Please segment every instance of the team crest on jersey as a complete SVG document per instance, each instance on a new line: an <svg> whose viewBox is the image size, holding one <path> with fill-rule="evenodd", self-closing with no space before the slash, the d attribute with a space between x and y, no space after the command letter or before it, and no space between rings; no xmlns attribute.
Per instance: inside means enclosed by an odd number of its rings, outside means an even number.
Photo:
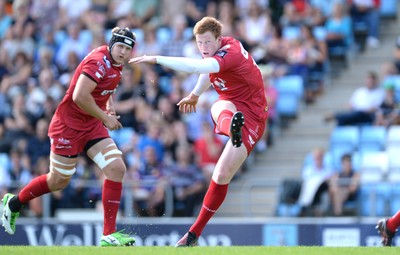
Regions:
<svg viewBox="0 0 400 255"><path fill-rule="evenodd" d="M217 51L216 55L222 58L227 54L227 51L223 50L218 50L220 51Z"/></svg>
<svg viewBox="0 0 400 255"><path fill-rule="evenodd" d="M106 73L104 65L99 61L97 62L98 70L96 71L96 75L98 78L102 78L104 77Z"/></svg>
<svg viewBox="0 0 400 255"><path fill-rule="evenodd" d="M103 56L103 60L105 63L108 69L112 68L111 67L111 64L109 60L108 60L106 56Z"/></svg>

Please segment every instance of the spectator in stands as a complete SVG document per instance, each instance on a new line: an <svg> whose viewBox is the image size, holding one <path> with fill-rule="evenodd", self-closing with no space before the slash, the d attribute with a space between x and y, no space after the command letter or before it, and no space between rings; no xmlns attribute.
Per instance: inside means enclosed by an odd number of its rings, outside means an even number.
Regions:
<svg viewBox="0 0 400 255"><path fill-rule="evenodd" d="M29 0L15 0L12 4L12 21L11 25L7 31L5 38L2 41L1 47L5 49L8 55L9 60L13 60L18 52L23 52L27 57L27 58L32 60L34 56L35 46L35 38L36 25L29 12Z"/></svg>
<svg viewBox="0 0 400 255"><path fill-rule="evenodd" d="M5 37L6 33L11 25L12 19L12 18L7 12L6 7L7 1L5 0L1 0L0 3L0 39L2 39Z"/></svg>
<svg viewBox="0 0 400 255"><path fill-rule="evenodd" d="M331 16L332 16L333 12L334 8L335 9L334 5L337 3L340 3L345 4L345 1L347 0L310 0L310 4L315 8L319 9L324 17L326 19Z"/></svg>
<svg viewBox="0 0 400 255"><path fill-rule="evenodd" d="M384 99L379 108L376 112L374 122L375 125L383 126L388 127L391 125L396 125L400 123L400 118L399 103L397 99L396 100L395 89L395 85L391 83L386 83L388 84L384 84L385 91L385 95Z"/></svg>
<svg viewBox="0 0 400 255"><path fill-rule="evenodd" d="M226 196L230 182L263 135L268 114L268 108L265 96L261 72L254 60L243 47L239 41L231 37L225 37L221 35L222 25L219 21L211 17L205 17L197 22L193 30L202 59L160 56L144 56L130 59L130 63L138 64L143 63L160 64L177 71L200 74L196 85L190 94L177 103L181 112L195 112L199 97L212 83L219 96L218 100L210 108L215 125L215 131L230 138L215 168L211 182L204 199L202 208L196 221L185 235L177 242L176 246L195 246L199 237L211 218L222 204Z"/></svg>
<svg viewBox="0 0 400 255"><path fill-rule="evenodd" d="M301 36L289 39L289 45L287 54L288 70L287 74L292 75L298 75L302 78L304 86L307 87L309 83L310 63L311 62L310 53L307 47L304 43L302 38L300 37Z"/></svg>
<svg viewBox="0 0 400 255"><path fill-rule="evenodd" d="M56 25L56 29L59 30L63 30L67 28L68 24L72 23L73 22L82 22L86 12L88 11L91 6L91 0L82 0L78 1L74 0L60 0L58 4L59 6L59 14L58 19Z"/></svg>
<svg viewBox="0 0 400 255"><path fill-rule="evenodd" d="M306 95L305 96L305 100L309 103L314 102L316 96L322 92L323 86L323 81L325 73L325 67L327 59L327 46L325 40L317 40L313 33L312 27L308 26L302 26L301 29L302 34L303 42L307 50L309 58L309 82L304 85Z"/></svg>
<svg viewBox="0 0 400 255"><path fill-rule="evenodd" d="M301 12L292 1L289 1L285 3L284 7L284 11L279 21L279 24L283 27L291 26L298 27L305 23L305 18L302 14Z"/></svg>
<svg viewBox="0 0 400 255"><path fill-rule="evenodd" d="M176 162L170 167L169 180L170 183L174 192L174 216L193 217L195 206L200 203L205 187L205 179L200 169L194 164L192 147L188 144L185 145L181 144L176 149Z"/></svg>
<svg viewBox="0 0 400 255"><path fill-rule="evenodd" d="M258 5L256 0L251 0L248 7L248 12L243 16L239 22L239 35L244 46L244 48L248 50L252 54L256 61L262 58L263 52L258 53L261 48L261 45L265 44L271 37L273 32L271 19L269 15L264 6Z"/></svg>
<svg viewBox="0 0 400 255"><path fill-rule="evenodd" d="M10 153L10 165L8 170L9 170L10 179L13 185L10 187L9 192L19 192L20 188L19 187L25 185L30 182L33 176L31 169L33 169L29 164L29 156L25 153L21 151L18 149L13 149Z"/></svg>
<svg viewBox="0 0 400 255"><path fill-rule="evenodd" d="M219 1L218 5L217 14L219 19L224 25L222 29L222 34L228 36L234 36L238 33L237 24L239 19L238 14L238 8L235 8L234 4L229 0L221 0L223 1ZM212 1L208 3L211 5ZM210 16L212 15L207 15Z"/></svg>
<svg viewBox="0 0 400 255"><path fill-rule="evenodd" d="M289 44L287 40L282 37L282 29L279 25L275 25L273 31L273 36L268 43L265 45L266 49L265 62L272 67L272 71L271 75L275 77L279 77L287 74L289 68L288 66L287 53L289 48Z"/></svg>
<svg viewBox="0 0 400 255"><path fill-rule="evenodd" d="M328 50L332 50L333 48L340 47L344 48L347 51L353 42L353 32L351 19L346 13L345 8L343 3L337 2L334 6L332 13L332 15L328 17L326 23L325 22L326 35L325 39L327 44Z"/></svg>
<svg viewBox="0 0 400 255"><path fill-rule="evenodd" d="M326 151L322 148L317 148L312 151L309 157L311 158L306 158L306 161L302 171L302 182L301 191L298 202L302 209L301 216L306 216L310 215L315 216L322 216L327 214L329 208L330 200L329 202L328 183L328 179L333 175L333 170L329 164L324 160L325 155Z"/></svg>
<svg viewBox="0 0 400 255"><path fill-rule="evenodd" d="M119 83L123 65L130 55L135 44L136 36L127 28L115 27L111 32L111 38L108 45L104 45L94 50L81 62L76 70L71 83L62 101L59 105L51 121L48 134L51 140L51 150L49 164L49 172L38 176L29 183L16 195L9 193L3 197L2 223L7 233L14 234L16 229L16 220L22 207L36 198L46 194L61 190L68 186L70 180L75 173L79 154L85 152L100 169L106 178L103 187L102 199L104 210L104 226L100 246L129 246L134 244L135 238L116 230L116 220L122 193L122 183L126 169L125 164L121 157L122 153L111 138L108 131L116 130L122 128L114 109L112 96Z"/></svg>
<svg viewBox="0 0 400 255"><path fill-rule="evenodd" d="M4 124L0 122L0 153L8 153L11 151L13 140L12 138L6 135L6 132Z"/></svg>
<svg viewBox="0 0 400 255"><path fill-rule="evenodd" d="M8 73L4 75L2 80L0 84L0 92L5 94L9 97L13 97L15 95L19 93L26 93L28 90L30 79L29 79L32 73L32 59L27 56L23 51L19 51L15 56L10 63L7 68Z"/></svg>
<svg viewBox="0 0 400 255"><path fill-rule="evenodd" d="M369 125L373 124L375 115L377 111L382 103L384 99L384 90L380 87L377 74L373 71L369 71L366 76L365 85L358 88L354 91L350 98L348 110L338 112L334 114L330 114L325 117L325 121L329 121L336 120L338 126L352 125L369 124Z"/></svg>
<svg viewBox="0 0 400 255"><path fill-rule="evenodd" d="M58 50L56 54L56 62L60 70L66 70L69 65L69 54L74 52L80 61L89 51L90 45L83 37L80 37L81 30L82 28L80 23L76 22L68 23L67 30L67 34L64 40L62 40Z"/></svg>
<svg viewBox="0 0 400 255"><path fill-rule="evenodd" d="M27 142L26 152L25 152L28 156L30 160L30 165L28 166L32 167L36 164L37 160L41 157L48 157L50 154L50 140L47 135L48 131L48 127L49 121L45 119L41 119L37 121L36 126L35 133L29 137L28 141Z"/></svg>
<svg viewBox="0 0 400 255"><path fill-rule="evenodd" d="M354 170L352 164L352 154L344 154L341 158L341 168L333 174L329 180L329 191L331 198L333 213L334 216L343 216L343 208L344 204L348 201L355 201L357 198L357 194L359 187L359 181L360 177L359 173Z"/></svg>
<svg viewBox="0 0 400 255"><path fill-rule="evenodd" d="M367 45L372 48L376 48L380 46L379 35L379 31L380 11L379 13L380 0L351 0L350 12L353 22L362 22L366 24L368 37L367 38Z"/></svg>
<svg viewBox="0 0 400 255"><path fill-rule="evenodd" d="M397 71L397 74L400 74L400 36L398 36L395 43L394 54L394 58L393 62L396 67Z"/></svg>
<svg viewBox="0 0 400 255"><path fill-rule="evenodd" d="M169 173L167 168L162 161L157 158L157 153L155 148L149 145L145 147L142 153L143 161L138 170L136 178L140 186L135 188L134 193L135 209L138 215L143 216L159 216L163 215L165 208L164 209L165 197L165 190L168 184L167 177Z"/></svg>
<svg viewBox="0 0 400 255"><path fill-rule="evenodd" d="M6 117L4 123L6 131L6 136L12 138L14 144L18 142L21 139L27 138L33 131L33 118L26 109L25 98L23 94L19 93L12 98L12 111L9 116Z"/></svg>

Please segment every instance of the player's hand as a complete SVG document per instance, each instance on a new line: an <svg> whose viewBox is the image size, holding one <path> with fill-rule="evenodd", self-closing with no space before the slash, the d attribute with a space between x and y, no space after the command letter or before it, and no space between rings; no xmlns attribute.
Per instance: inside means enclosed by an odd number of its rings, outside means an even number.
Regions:
<svg viewBox="0 0 400 255"><path fill-rule="evenodd" d="M199 97L200 96L194 95L192 92L190 95L184 98L177 103L177 104L179 107L179 111L186 113L196 112L196 107Z"/></svg>
<svg viewBox="0 0 400 255"><path fill-rule="evenodd" d="M149 56L143 55L145 56L131 58L128 62L128 63L135 64L143 63L156 64L156 56Z"/></svg>
<svg viewBox="0 0 400 255"><path fill-rule="evenodd" d="M116 130L122 128L122 124L117 120L121 117L119 115L111 114L107 114L107 118L106 121L103 122L104 126L108 128L107 129L111 131Z"/></svg>

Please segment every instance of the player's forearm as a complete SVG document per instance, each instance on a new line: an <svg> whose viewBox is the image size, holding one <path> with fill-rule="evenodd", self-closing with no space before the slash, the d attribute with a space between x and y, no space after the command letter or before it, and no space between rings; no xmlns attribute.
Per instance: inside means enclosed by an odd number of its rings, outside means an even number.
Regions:
<svg viewBox="0 0 400 255"><path fill-rule="evenodd" d="M199 96L211 85L208 74L200 74L199 78L195 86L192 91L193 94L197 96Z"/></svg>
<svg viewBox="0 0 400 255"><path fill-rule="evenodd" d="M157 56L155 61L159 64L174 70L189 73L207 74L211 73L215 73L219 72L219 65L217 61L213 58L197 59L178 57L173 57Z"/></svg>
<svg viewBox="0 0 400 255"><path fill-rule="evenodd" d="M88 114L102 121L103 122L106 120L107 116L105 112L100 108L96 105L94 98L90 95L88 96L79 96L74 99L74 102L84 111Z"/></svg>

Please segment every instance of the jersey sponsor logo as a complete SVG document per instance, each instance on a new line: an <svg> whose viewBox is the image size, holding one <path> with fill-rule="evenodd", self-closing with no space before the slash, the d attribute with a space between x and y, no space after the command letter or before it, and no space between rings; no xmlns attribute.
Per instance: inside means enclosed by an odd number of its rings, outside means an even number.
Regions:
<svg viewBox="0 0 400 255"><path fill-rule="evenodd" d="M103 96L110 94L114 94L116 92L116 88L112 90L103 90L101 93L102 97Z"/></svg>
<svg viewBox="0 0 400 255"><path fill-rule="evenodd" d="M58 143L65 144L70 144L70 140L63 138L58 138L57 141Z"/></svg>
<svg viewBox="0 0 400 255"><path fill-rule="evenodd" d="M56 145L55 148L58 149L70 149L73 147L70 145L66 146L62 145Z"/></svg>
<svg viewBox="0 0 400 255"><path fill-rule="evenodd" d="M117 77L117 74L111 74L113 75L109 75L108 78L113 78Z"/></svg>
<svg viewBox="0 0 400 255"><path fill-rule="evenodd" d="M225 87L225 85L226 81L222 79L217 77L213 82L214 89L216 85L221 91L223 91L229 89Z"/></svg>

